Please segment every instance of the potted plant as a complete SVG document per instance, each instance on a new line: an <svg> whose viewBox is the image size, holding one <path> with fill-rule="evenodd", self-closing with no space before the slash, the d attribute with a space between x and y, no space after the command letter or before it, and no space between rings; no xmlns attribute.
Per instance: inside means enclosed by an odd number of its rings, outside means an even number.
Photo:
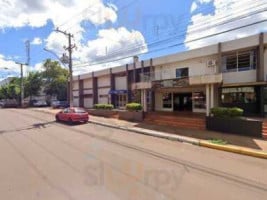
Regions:
<svg viewBox="0 0 267 200"><path fill-rule="evenodd" d="M135 102L126 104L126 110L124 111L119 112L119 119L123 119L124 120L140 122L143 121L144 117L143 109L141 104L139 103L133 103Z"/></svg>

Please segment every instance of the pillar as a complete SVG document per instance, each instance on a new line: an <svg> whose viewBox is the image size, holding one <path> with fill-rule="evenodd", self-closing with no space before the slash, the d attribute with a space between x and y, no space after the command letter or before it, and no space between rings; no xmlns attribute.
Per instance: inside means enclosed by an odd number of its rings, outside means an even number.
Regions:
<svg viewBox="0 0 267 200"><path fill-rule="evenodd" d="M143 90L144 95L142 96L144 96L143 103L144 101L143 108L144 112L147 112L147 90Z"/></svg>
<svg viewBox="0 0 267 200"><path fill-rule="evenodd" d="M214 106L214 84L211 84L210 87L210 108L213 108Z"/></svg>
<svg viewBox="0 0 267 200"><path fill-rule="evenodd" d="M264 35L265 34L261 33L259 35L259 60L257 68L257 81L264 81L264 54Z"/></svg>
<svg viewBox="0 0 267 200"><path fill-rule="evenodd" d="M210 108L210 86L208 83L206 86L206 116L209 116Z"/></svg>

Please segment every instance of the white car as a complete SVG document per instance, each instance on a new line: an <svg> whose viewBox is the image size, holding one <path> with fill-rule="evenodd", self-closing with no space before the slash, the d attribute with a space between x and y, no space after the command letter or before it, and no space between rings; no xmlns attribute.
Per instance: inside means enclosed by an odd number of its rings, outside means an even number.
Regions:
<svg viewBox="0 0 267 200"><path fill-rule="evenodd" d="M42 100L37 100L33 101L33 106L38 107L42 107L47 106L47 102Z"/></svg>

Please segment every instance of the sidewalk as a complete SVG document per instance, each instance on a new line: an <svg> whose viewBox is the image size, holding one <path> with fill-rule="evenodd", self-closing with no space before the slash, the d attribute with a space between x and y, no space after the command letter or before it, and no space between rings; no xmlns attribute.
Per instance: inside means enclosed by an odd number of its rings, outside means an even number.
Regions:
<svg viewBox="0 0 267 200"><path fill-rule="evenodd" d="M107 118L94 116L90 115L89 120L92 123L104 126L126 130L138 133L167 139L177 141L183 142L215 149L227 151L242 154L263 158L267 158L267 141L250 137L229 134L211 131L203 130L179 129L168 126L157 125L145 123L137 123L120 120L112 118ZM44 108L36 108L32 110L34 110L54 114L58 112L58 109ZM228 144L223 144L225 142Z"/></svg>

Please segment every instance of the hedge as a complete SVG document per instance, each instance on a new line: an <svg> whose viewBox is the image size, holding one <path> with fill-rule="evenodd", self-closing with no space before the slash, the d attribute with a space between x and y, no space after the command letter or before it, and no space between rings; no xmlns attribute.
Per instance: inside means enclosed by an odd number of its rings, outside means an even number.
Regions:
<svg viewBox="0 0 267 200"><path fill-rule="evenodd" d="M126 109L129 111L138 111L142 110L142 105L138 103L130 103L126 104Z"/></svg>
<svg viewBox="0 0 267 200"><path fill-rule="evenodd" d="M229 108L223 107L213 107L215 108L211 108L211 114L216 117L238 117L242 116L244 111L243 110L243 109L236 107Z"/></svg>
<svg viewBox="0 0 267 200"><path fill-rule="evenodd" d="M94 104L94 108L97 109L102 109L111 110L115 107L111 104Z"/></svg>

